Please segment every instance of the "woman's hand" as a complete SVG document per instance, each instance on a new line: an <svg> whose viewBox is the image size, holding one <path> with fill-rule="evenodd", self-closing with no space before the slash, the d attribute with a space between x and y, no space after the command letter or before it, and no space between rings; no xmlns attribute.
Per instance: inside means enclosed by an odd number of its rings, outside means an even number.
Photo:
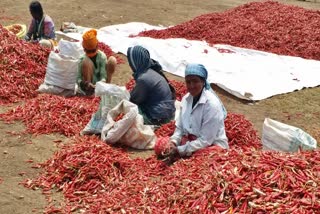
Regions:
<svg viewBox="0 0 320 214"><path fill-rule="evenodd" d="M168 148L163 155L164 159L163 160L165 163L169 165L173 163L175 158L178 153L178 150L175 144L171 141L170 140Z"/></svg>
<svg viewBox="0 0 320 214"><path fill-rule="evenodd" d="M88 91L93 92L95 89L95 85L88 81L81 81L80 83L80 87L86 91Z"/></svg>
<svg viewBox="0 0 320 214"><path fill-rule="evenodd" d="M95 89L95 85L90 82L88 85L89 88L91 89Z"/></svg>

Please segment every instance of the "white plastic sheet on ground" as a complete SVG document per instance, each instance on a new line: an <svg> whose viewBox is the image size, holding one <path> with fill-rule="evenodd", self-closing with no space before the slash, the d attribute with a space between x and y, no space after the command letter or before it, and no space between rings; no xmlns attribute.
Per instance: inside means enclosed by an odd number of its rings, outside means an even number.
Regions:
<svg viewBox="0 0 320 214"><path fill-rule="evenodd" d="M208 70L208 79L210 83L214 83L230 93L240 98L248 100L261 100L279 94L300 90L305 87L314 87L320 85L320 61L303 59L298 57L283 56L265 52L241 48L228 45L219 45L209 46L205 41L194 41L183 39L156 39L144 37L130 37L130 35L136 35L139 31L154 29L164 29L163 27L153 26L143 23L129 23L104 27L98 30L98 40L110 46L114 52L120 52L126 55L127 48L136 45L140 45L148 49L152 58L157 59L166 71L179 76L184 77L184 70L187 63L202 63ZM81 41L81 33L70 33L64 35Z"/></svg>

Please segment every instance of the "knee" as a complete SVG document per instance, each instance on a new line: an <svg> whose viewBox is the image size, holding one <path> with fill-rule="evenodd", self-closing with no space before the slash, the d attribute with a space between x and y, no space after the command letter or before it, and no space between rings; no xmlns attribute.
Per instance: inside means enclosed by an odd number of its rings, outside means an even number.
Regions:
<svg viewBox="0 0 320 214"><path fill-rule="evenodd" d="M82 62L82 69L86 70L90 69L88 70L93 70L93 68L94 66L92 61L87 57L85 57Z"/></svg>
<svg viewBox="0 0 320 214"><path fill-rule="evenodd" d="M53 45L50 40L43 39L39 41L40 46L52 49L53 47Z"/></svg>
<svg viewBox="0 0 320 214"><path fill-rule="evenodd" d="M117 63L117 59L113 56L110 56L107 61L107 65L110 66L115 67Z"/></svg>

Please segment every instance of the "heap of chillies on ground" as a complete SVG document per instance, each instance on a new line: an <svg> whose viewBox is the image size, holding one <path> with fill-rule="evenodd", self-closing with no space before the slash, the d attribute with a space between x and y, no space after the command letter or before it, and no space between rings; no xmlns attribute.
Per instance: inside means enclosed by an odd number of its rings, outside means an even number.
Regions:
<svg viewBox="0 0 320 214"><path fill-rule="evenodd" d="M229 213L269 212L284 213L292 212L307 213L316 213L320 208L320 157L319 150L294 154L267 152L241 145L233 146L228 151L213 147L196 152L191 158L180 160L170 167L164 164L153 156L147 159L130 159L127 153L121 149L113 148L101 141L95 136L75 138L74 143L63 147L60 151L56 152L52 158L40 165L44 170L37 178L25 180L22 184L31 189L41 188L46 196L48 201L52 202L51 190L55 188L64 194L65 201L59 207L49 203L45 213L78 211L89 213L135 212L160 213L219 213L225 211ZM236 139L239 143L247 140L245 135Z"/></svg>
<svg viewBox="0 0 320 214"><path fill-rule="evenodd" d="M320 41L319 37L320 33L320 15L319 11L309 10L301 7L285 5L274 1L265 1L261 2L253 2L242 5L224 12L207 14L199 16L187 22L162 30L153 30L142 32L138 35L156 38L184 38L192 40L204 40L211 44L227 44L240 47L260 50L274 53L284 55L296 56L311 59L320 60Z"/></svg>
<svg viewBox="0 0 320 214"><path fill-rule="evenodd" d="M125 62L124 61L121 57L118 56L120 55L115 55L115 54L109 46L101 42L99 42L98 45L99 50L100 50L105 53L107 57L114 56L117 60L117 64L121 64Z"/></svg>
<svg viewBox="0 0 320 214"><path fill-rule="evenodd" d="M45 94L29 100L4 114L0 114L0 118L10 123L16 120L22 120L26 126L26 132L33 134L42 134L59 133L68 136L72 136L78 134L90 120L92 114L95 113L99 105L99 98L83 97L74 97L68 98L52 95Z"/></svg>
<svg viewBox="0 0 320 214"><path fill-rule="evenodd" d="M176 95L176 99L179 101L181 101L182 97L187 93L186 85L181 82L173 80L169 80L169 82L175 89ZM133 79L132 79L126 83L126 88L129 92L130 91L134 88L135 84L135 80Z"/></svg>
<svg viewBox="0 0 320 214"><path fill-rule="evenodd" d="M0 25L0 83L1 81L0 90L0 104L4 104L16 102L21 100L35 97L37 94L37 90L39 86L43 81L45 74L47 61L50 50L35 44L25 42L19 39L13 34Z"/></svg>

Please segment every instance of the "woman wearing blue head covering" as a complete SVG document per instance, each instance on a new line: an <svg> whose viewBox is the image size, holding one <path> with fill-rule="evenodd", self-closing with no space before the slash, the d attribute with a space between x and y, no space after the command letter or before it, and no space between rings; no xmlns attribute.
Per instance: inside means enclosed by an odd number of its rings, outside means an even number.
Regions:
<svg viewBox="0 0 320 214"><path fill-rule="evenodd" d="M219 146L225 149L229 148L225 131L224 120L226 116L226 111L222 103L218 97L213 91L207 81L207 71L203 65L199 64L188 64L185 71L185 80L188 92L183 98L181 102L181 106L179 118L176 122L176 128L174 134L170 137L171 150L163 157L173 157L177 152L181 156L189 156L194 152L200 149L213 145Z"/></svg>
<svg viewBox="0 0 320 214"><path fill-rule="evenodd" d="M175 110L175 94L170 87L167 79L162 72L162 68L160 64L156 61L150 58L148 50L140 46L136 46L128 48L127 53L128 61L131 68L133 72L133 76L136 82L136 84L130 95L130 101L138 106L140 114L144 117L144 123L150 125L160 125L168 122L174 118Z"/></svg>

